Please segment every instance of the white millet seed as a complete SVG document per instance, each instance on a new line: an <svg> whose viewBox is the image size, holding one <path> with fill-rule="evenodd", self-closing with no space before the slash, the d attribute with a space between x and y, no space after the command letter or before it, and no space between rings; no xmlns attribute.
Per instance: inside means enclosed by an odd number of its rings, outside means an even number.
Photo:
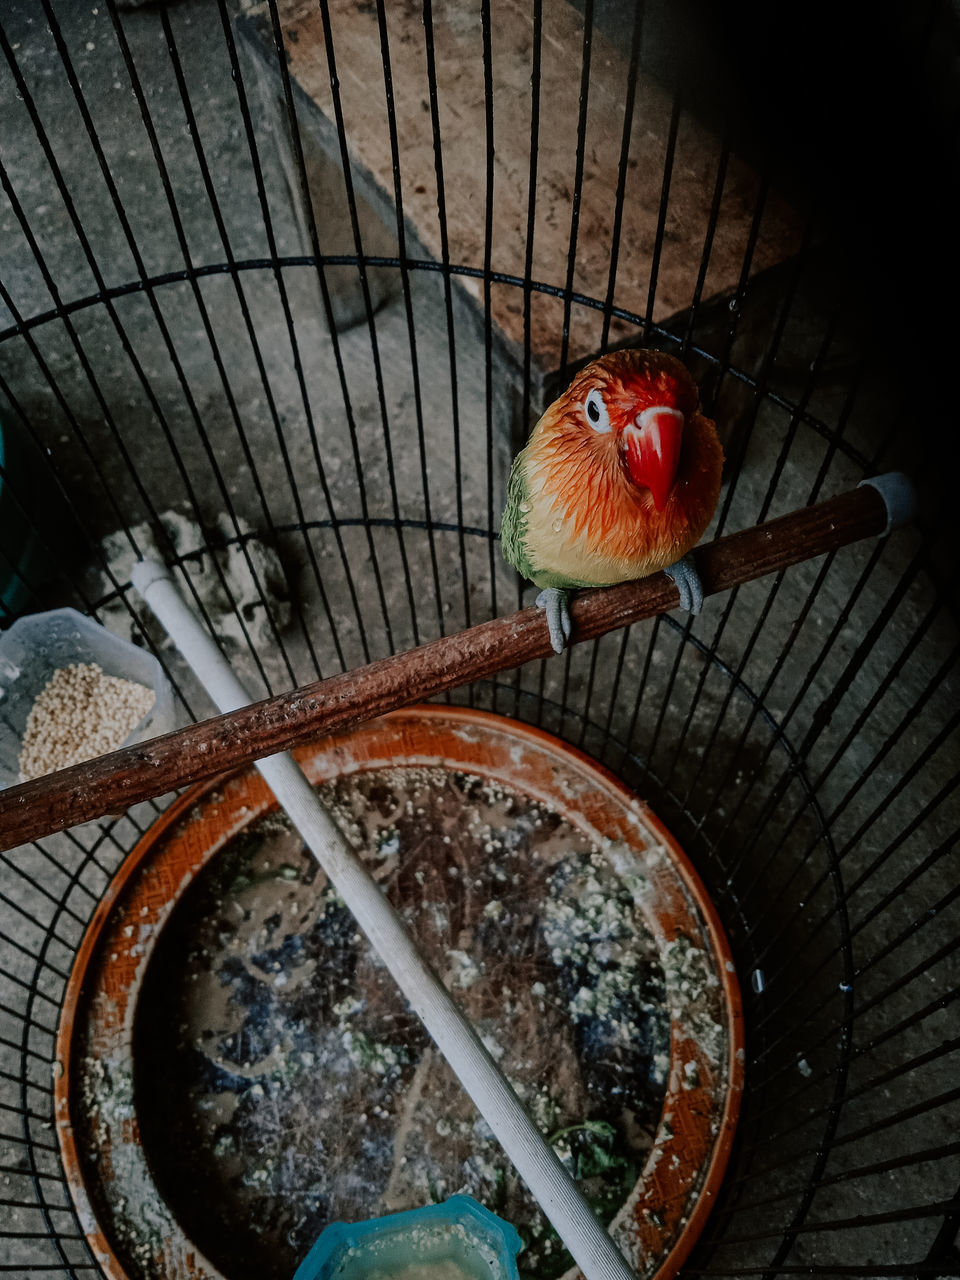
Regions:
<svg viewBox="0 0 960 1280"><path fill-rule="evenodd" d="M28 716L19 758L21 780L26 781L117 749L153 706L155 698L152 690L138 683L105 674L99 665L80 663L57 669L35 701Z"/></svg>

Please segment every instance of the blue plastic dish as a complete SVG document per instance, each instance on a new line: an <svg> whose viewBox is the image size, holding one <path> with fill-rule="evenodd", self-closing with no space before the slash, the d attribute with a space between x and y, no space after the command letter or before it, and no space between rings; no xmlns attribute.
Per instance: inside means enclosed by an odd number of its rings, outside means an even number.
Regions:
<svg viewBox="0 0 960 1280"><path fill-rule="evenodd" d="M405 1268L424 1268L424 1280L429 1280L429 1264L455 1263L470 1280L519 1280L515 1257L523 1242L514 1228L467 1195L456 1195L439 1204L351 1224L339 1222L331 1224L323 1231L294 1274L293 1280L365 1280L377 1271L389 1277Z"/></svg>

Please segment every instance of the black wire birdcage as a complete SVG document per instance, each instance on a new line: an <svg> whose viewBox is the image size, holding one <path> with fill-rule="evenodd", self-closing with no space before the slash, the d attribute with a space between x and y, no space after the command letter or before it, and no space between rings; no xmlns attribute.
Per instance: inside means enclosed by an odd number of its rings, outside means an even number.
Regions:
<svg viewBox="0 0 960 1280"><path fill-rule="evenodd" d="M686 361L722 434L727 462L713 536L807 505L896 466L912 474L922 498L916 526L736 588L694 619L668 614L446 696L545 728L607 766L647 801L691 857L721 915L744 989L747 1083L732 1164L683 1275L960 1275L957 1116L957 647L939 415L950 332L928 307L937 283L949 297L949 162L936 150L955 118L956 21L949 6L873 19L881 32L841 30L821 11L825 50L800 12L762 33L770 14L552 0L401 5L350 0L2 5L3 267L0 279L0 571L5 619L69 604L156 653L173 684L183 722L209 715L211 706L136 601L129 569L148 550L175 566L191 601L253 693L261 697L384 657L520 606L525 588L501 560L497 537L510 461L531 423L577 367L612 346L653 345ZM0 1271L96 1275L100 1267L64 1180L53 1109L57 1022L76 951L111 877L169 798L0 854ZM868 182L885 139L901 168ZM897 105L878 110L897 67Z"/></svg>

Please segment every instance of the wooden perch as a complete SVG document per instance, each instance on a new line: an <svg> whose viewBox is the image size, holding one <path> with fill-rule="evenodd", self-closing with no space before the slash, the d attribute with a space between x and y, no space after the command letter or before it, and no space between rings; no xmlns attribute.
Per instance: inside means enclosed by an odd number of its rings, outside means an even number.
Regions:
<svg viewBox="0 0 960 1280"><path fill-rule="evenodd" d="M147 741L0 791L0 849L8 849L104 815L121 813L132 805L371 719L386 712L553 654L543 612L532 606L354 670L319 681ZM705 595L712 595L887 530L888 505L876 488L864 485L842 495L699 547L694 554ZM573 643L585 641L677 607L678 593L671 580L661 573L639 581L579 593L572 599Z"/></svg>

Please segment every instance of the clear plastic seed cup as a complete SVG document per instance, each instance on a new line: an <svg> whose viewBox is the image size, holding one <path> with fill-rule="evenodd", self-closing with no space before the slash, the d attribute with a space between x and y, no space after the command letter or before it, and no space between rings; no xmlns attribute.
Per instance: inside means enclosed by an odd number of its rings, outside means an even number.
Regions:
<svg viewBox="0 0 960 1280"><path fill-rule="evenodd" d="M28 717L37 698L57 670L76 664L97 664L107 676L118 677L152 689L155 703L118 746L127 746L167 732L177 727L173 691L157 659L148 651L118 637L96 622L73 609L64 608L22 617L0 636L0 788L20 783L20 754Z"/></svg>

